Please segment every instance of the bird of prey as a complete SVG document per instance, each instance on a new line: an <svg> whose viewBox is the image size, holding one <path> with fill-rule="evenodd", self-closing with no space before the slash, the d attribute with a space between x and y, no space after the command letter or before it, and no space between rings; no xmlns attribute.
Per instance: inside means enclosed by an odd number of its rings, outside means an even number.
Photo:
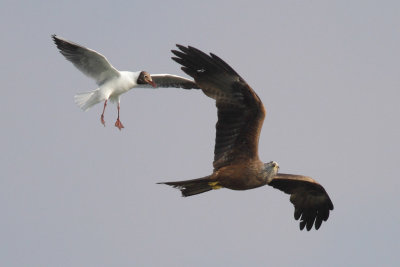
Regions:
<svg viewBox="0 0 400 267"><path fill-rule="evenodd" d="M52 35L53 40L62 55L68 60L77 68L86 75L92 78L96 81L98 88L89 92L80 93L75 96L75 103L85 111L97 103L104 101L104 105L100 120L105 127L104 114L108 99L112 102L117 102L118 115L115 125L120 131L124 127L119 119L120 107L120 96L126 92L133 88L170 87L174 87L188 89L199 89L193 81L179 76L168 74L150 74L145 71L129 72L131 71L119 71L111 65L105 56L93 50L67 40L56 35Z"/></svg>
<svg viewBox="0 0 400 267"><path fill-rule="evenodd" d="M318 230L322 223L328 219L330 211L334 208L330 198L324 188L312 178L306 176L280 173L278 164L273 161L266 163L261 162L258 155L258 146L260 133L266 112L260 99L254 91L236 71L220 58L212 53L208 55L193 47L178 45L179 50L171 50L176 57L171 58L182 65L182 70L192 78L207 96L215 99L218 112L218 121L216 125L216 136L213 165L214 169L212 174L201 178L190 180L159 183L172 186L181 190L184 197L200 194L214 189L225 188L236 190L246 190L268 185L278 189L290 195L290 200L295 209L294 216L296 220L300 219L300 230L305 229L309 230L314 226Z"/></svg>

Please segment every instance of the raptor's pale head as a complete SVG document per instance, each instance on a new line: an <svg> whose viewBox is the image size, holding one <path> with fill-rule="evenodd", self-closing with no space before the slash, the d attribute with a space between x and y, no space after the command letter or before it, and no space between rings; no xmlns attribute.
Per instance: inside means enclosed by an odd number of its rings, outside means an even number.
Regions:
<svg viewBox="0 0 400 267"><path fill-rule="evenodd" d="M274 161L270 161L272 162L264 163L264 164L266 175L267 180L272 178L273 177L278 173L279 167L278 163Z"/></svg>

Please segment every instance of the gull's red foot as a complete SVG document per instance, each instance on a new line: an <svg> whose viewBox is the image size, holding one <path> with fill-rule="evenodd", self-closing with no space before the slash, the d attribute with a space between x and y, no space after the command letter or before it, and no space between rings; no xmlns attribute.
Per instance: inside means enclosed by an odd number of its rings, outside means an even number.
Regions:
<svg viewBox="0 0 400 267"><path fill-rule="evenodd" d="M115 121L115 125L120 131L123 127L124 128L123 124L121 123L119 119L117 119L116 123Z"/></svg>
<svg viewBox="0 0 400 267"><path fill-rule="evenodd" d="M104 115L102 114L100 119L102 124L104 125L105 128L105 124Z"/></svg>

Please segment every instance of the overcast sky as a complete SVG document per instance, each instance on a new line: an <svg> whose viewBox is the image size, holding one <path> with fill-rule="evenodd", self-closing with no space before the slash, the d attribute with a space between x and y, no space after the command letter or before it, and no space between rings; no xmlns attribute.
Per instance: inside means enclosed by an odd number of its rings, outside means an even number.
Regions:
<svg viewBox="0 0 400 267"><path fill-rule="evenodd" d="M400 241L399 189L400 109L400 5L398 1L207 1L94 1L87 3L80 1L1 1L0 8L2 102L0 106L0 168L0 263L4 266L398 266ZM80 72L58 52L50 37L54 33L101 52L120 70L146 70L152 73L170 73L185 76L178 65L170 59L175 44L192 45L206 52L213 52L225 60L253 87L264 103L267 113L260 139L259 153L263 161L277 160L283 172L311 176L326 188L336 208L318 231L300 231L287 195L269 186L241 192L222 189L183 199L178 190L155 183L201 177L211 173L215 135L216 111L214 101L200 92L177 89L137 89L124 94L121 101L121 120L126 127L121 132L113 126L116 118L116 105L108 105L105 116L106 128L100 124L101 103L85 113L74 104L73 94L95 89L96 84Z"/></svg>

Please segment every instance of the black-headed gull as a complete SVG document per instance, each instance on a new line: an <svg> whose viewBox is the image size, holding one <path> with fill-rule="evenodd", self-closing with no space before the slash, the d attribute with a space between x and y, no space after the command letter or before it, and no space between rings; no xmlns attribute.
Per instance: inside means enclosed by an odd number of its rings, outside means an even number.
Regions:
<svg viewBox="0 0 400 267"><path fill-rule="evenodd" d="M119 118L120 104L120 95L128 91L133 88L160 87L172 87L188 89L198 89L198 86L191 80L179 76L168 74L150 74L145 71L129 72L131 71L119 71L111 65L105 56L93 50L67 40L56 35L52 35L52 38L60 52L66 59L73 63L73 65L86 75L94 79L99 87L93 91L81 93L75 95L75 103L81 108L86 111L91 107L99 102L104 101L103 111L101 115L101 122L105 127L104 114L108 99L112 102L117 102L118 116L114 126L120 129L124 128Z"/></svg>

